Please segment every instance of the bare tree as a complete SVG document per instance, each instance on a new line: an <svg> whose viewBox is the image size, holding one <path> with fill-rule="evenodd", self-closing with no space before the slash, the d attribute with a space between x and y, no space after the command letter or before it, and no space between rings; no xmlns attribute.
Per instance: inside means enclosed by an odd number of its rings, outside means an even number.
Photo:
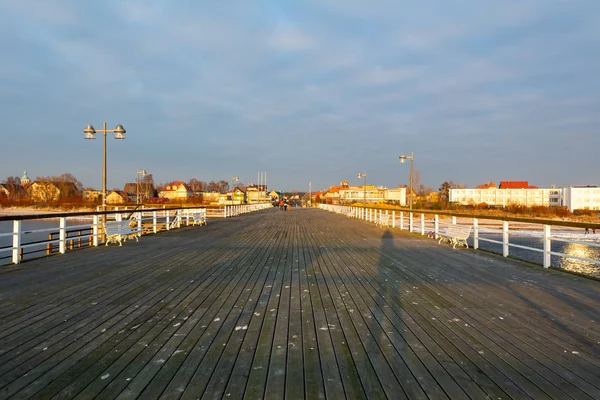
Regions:
<svg viewBox="0 0 600 400"><path fill-rule="evenodd" d="M83 190L83 186L72 174L68 173L65 173L55 178L54 179L55 182L63 182L72 183L74 184L76 189L79 191Z"/></svg>
<svg viewBox="0 0 600 400"><path fill-rule="evenodd" d="M226 181L222 180L218 182L217 183L218 191L221 193L226 193L229 189L229 183Z"/></svg>
<svg viewBox="0 0 600 400"><path fill-rule="evenodd" d="M219 188L216 182L212 181L209 183L208 184L208 191L211 192L218 192L219 190Z"/></svg>
<svg viewBox="0 0 600 400"><path fill-rule="evenodd" d="M188 185L190 188L194 193L206 191L208 186L206 182L202 181L199 180L195 178L191 178L188 183Z"/></svg>
<svg viewBox="0 0 600 400"><path fill-rule="evenodd" d="M10 200L17 199L23 197L24 193L23 187L22 187L20 178L16 176L10 176L6 179L5 186L8 191L8 199Z"/></svg>
<svg viewBox="0 0 600 400"><path fill-rule="evenodd" d="M142 177L139 182L139 192L143 200L144 199L148 199L156 196L153 175L148 173L142 175Z"/></svg>

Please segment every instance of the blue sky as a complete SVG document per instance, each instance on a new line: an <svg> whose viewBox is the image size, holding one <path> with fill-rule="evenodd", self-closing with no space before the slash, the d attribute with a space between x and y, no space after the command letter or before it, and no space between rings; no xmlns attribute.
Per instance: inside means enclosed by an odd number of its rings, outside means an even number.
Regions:
<svg viewBox="0 0 600 400"><path fill-rule="evenodd" d="M99 129L105 120L111 129L120 122L128 130L126 141L108 140L108 188L135 180L137 168L152 173L156 182L175 180L229 180L237 174L243 183L256 182L258 171L267 171L269 187L284 190L322 189L346 179L352 184L362 184L355 174L366 171L368 183L391 187L408 183L409 165L398 163L398 155L415 152L415 165L423 184L437 190L446 179L472 187L490 180L526 180L539 187L598 184L600 164L600 3L596 0L436 0L415 2L346 0L248 1L102 1L0 0L0 116L2 120L0 180L27 172L32 177L71 173L86 186L101 187L102 140L84 141L82 129L90 123Z"/></svg>

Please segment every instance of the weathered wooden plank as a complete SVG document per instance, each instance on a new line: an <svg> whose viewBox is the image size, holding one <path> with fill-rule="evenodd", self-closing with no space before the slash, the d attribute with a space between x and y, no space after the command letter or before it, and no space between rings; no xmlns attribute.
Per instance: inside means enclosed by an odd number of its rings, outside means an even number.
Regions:
<svg viewBox="0 0 600 400"><path fill-rule="evenodd" d="M382 230L364 222L314 210L296 210L289 214L273 210L236 219L224 219L203 228L188 228L161 233L122 247L94 248L33 261L1 271L0 290L0 397L43 398L262 398L424 398L600 398L600 334L598 328L600 286L595 282L554 271L525 267L517 261L473 251L456 251L397 229Z"/></svg>

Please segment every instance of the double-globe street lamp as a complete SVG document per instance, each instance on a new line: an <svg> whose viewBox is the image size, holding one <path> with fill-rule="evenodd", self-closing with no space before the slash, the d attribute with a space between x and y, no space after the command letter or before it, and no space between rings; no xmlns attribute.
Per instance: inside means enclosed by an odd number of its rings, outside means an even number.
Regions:
<svg viewBox="0 0 600 400"><path fill-rule="evenodd" d="M106 210L106 199L107 195L106 191L107 173L107 133L110 132L114 133L114 138L120 140L125 139L125 135L126 131L122 125L118 124L115 129L109 130L106 127L106 122L104 122L103 129L99 130L95 130L91 124L87 126L84 130L84 134L85 139L96 139L96 133L98 132L103 133L104 138L103 145L103 161L102 184L102 211L105 212ZM104 224L107 216L103 214L102 219Z"/></svg>
<svg viewBox="0 0 600 400"><path fill-rule="evenodd" d="M409 190L410 190L409 194L410 198L409 203L409 210L412 211L413 199L413 173L414 155L414 151L413 153L412 151L410 156L404 155L399 156L400 163L404 163L407 159L410 159L411 163L410 162L409 184Z"/></svg>
<svg viewBox="0 0 600 400"><path fill-rule="evenodd" d="M358 179L364 178L363 193L363 201L365 204L366 206L366 178L367 174L365 173L358 173L357 176Z"/></svg>

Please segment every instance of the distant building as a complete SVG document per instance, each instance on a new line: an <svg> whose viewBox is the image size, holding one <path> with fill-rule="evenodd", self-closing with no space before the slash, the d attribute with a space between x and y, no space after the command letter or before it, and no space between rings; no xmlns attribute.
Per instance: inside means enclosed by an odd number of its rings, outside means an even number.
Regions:
<svg viewBox="0 0 600 400"><path fill-rule="evenodd" d="M124 204L128 203L133 202L132 195L125 192L118 191L112 190L107 196L106 203L109 204Z"/></svg>
<svg viewBox="0 0 600 400"><path fill-rule="evenodd" d="M77 188L73 182L38 181L34 181L27 189L29 197L35 201L40 201L44 202L56 200L60 198L75 196L79 194Z"/></svg>
<svg viewBox="0 0 600 400"><path fill-rule="evenodd" d="M24 171L24 174L22 178L21 179L21 186L27 186L31 182L27 175L27 171Z"/></svg>
<svg viewBox="0 0 600 400"><path fill-rule="evenodd" d="M10 196L10 192L6 186L6 184L4 184L0 183L0 195L4 195L8 197Z"/></svg>
<svg viewBox="0 0 600 400"><path fill-rule="evenodd" d="M164 190L159 192L158 196L164 198L171 200L186 200L194 195L189 186L185 182L181 181L175 181L166 185Z"/></svg>
<svg viewBox="0 0 600 400"><path fill-rule="evenodd" d="M325 199L327 203L334 204L360 202L364 201L373 203L390 202L399 202L400 205L406 205L406 194L407 190L403 187L393 188L392 189L382 186L366 185L368 186L354 186L343 185L339 186L331 186L325 193Z"/></svg>
<svg viewBox="0 0 600 400"><path fill-rule="evenodd" d="M535 186L530 186L527 181L501 181L500 185L499 186L500 189L537 189L537 187Z"/></svg>
<svg viewBox="0 0 600 400"><path fill-rule="evenodd" d="M530 185L525 181L520 182L503 182L499 185L506 188L498 188L480 185L475 189L450 189L450 202L466 205L474 205L485 204L489 206L505 207L509 205L538 206L554 207L559 206L565 206L572 212L579 209L600 210L600 189L596 186L573 186L566 188L539 188Z"/></svg>
<svg viewBox="0 0 600 400"><path fill-rule="evenodd" d="M267 189L265 185L260 185L250 184L246 189L246 200L248 204L252 204L268 202L270 200L267 196Z"/></svg>
<svg viewBox="0 0 600 400"><path fill-rule="evenodd" d="M279 201L280 197L281 197L281 193L274 190L273 190L269 192L268 195L272 201Z"/></svg>
<svg viewBox="0 0 600 400"><path fill-rule="evenodd" d="M491 182L486 182L485 184L479 185L475 188L478 189L485 189L496 188L496 184L495 183L490 181Z"/></svg>
<svg viewBox="0 0 600 400"><path fill-rule="evenodd" d="M580 209L581 210L600 210L600 189L596 186L573 186L562 189L563 203L568 209L572 211Z"/></svg>
<svg viewBox="0 0 600 400"><path fill-rule="evenodd" d="M467 205L475 205L484 204L491 206L505 207L509 205L538 206L550 206L559 204L550 204L551 192L556 189L531 189L525 188L515 189L500 189L491 187L484 189L450 189L449 198L449 202Z"/></svg>
<svg viewBox="0 0 600 400"><path fill-rule="evenodd" d="M100 190L95 190L91 189L93 190L85 190L82 192L82 196L84 201L93 201L100 200L102 197L102 191Z"/></svg>

